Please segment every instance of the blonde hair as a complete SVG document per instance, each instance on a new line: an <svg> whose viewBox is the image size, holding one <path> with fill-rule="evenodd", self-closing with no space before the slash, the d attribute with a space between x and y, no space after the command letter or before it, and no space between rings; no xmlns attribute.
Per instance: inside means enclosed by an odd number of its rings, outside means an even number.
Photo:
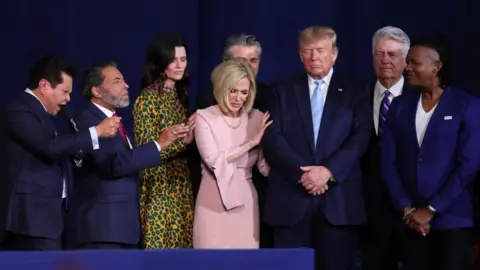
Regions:
<svg viewBox="0 0 480 270"><path fill-rule="evenodd" d="M314 41L316 41L327 38L331 40L332 42L332 47L334 50L338 50L337 43L337 36L335 32L332 28L325 26L311 26L307 28L306 28L299 32L298 43L299 43L299 47L301 50L303 46L307 43Z"/></svg>
<svg viewBox="0 0 480 270"><path fill-rule="evenodd" d="M256 93L256 86L254 73L247 61L243 58L233 58L223 62L217 66L216 66L211 75L211 79L213 86L213 91L214 97L218 104L221 110L225 112L228 111L227 103L228 101L228 94L238 81L246 77L250 82L249 94L242 108L248 112L252 109Z"/></svg>

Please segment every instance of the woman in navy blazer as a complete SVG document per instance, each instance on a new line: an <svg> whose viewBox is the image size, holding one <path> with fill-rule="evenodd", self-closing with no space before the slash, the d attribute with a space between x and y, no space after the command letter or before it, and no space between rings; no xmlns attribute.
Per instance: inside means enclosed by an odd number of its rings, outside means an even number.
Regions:
<svg viewBox="0 0 480 270"><path fill-rule="evenodd" d="M452 85L451 52L445 39L440 36L430 36L413 43L408 54L406 71L409 84L418 88L418 92L407 93L395 99L389 109L381 142L381 158L382 174L392 201L399 212L399 218L403 217L405 249L404 258L404 266L406 270L419 269L452 270L473 269L473 247L474 207L472 195L472 187L480 162L480 101Z"/></svg>

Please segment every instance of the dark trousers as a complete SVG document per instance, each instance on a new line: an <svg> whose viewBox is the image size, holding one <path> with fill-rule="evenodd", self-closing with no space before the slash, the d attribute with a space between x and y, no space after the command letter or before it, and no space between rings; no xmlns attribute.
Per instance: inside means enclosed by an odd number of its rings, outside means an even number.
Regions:
<svg viewBox="0 0 480 270"><path fill-rule="evenodd" d="M269 225L264 222L264 218L265 198L267 188L268 180L267 178L261 175L257 168L253 168L253 183L257 192L259 211L260 219L259 217L260 227L260 235L259 244L260 248L273 248L274 246L273 242L274 238L273 233L273 228Z"/></svg>
<svg viewBox="0 0 480 270"><path fill-rule="evenodd" d="M408 229L405 229L402 234L405 243L404 256L404 270L472 270L474 266L474 244L472 239L473 235L473 229L433 230L425 237L416 231Z"/></svg>
<svg viewBox="0 0 480 270"><path fill-rule="evenodd" d="M109 250L128 249L139 249L139 244L135 245L119 243L98 242L94 242L90 243L86 243L80 244L80 249L97 250Z"/></svg>
<svg viewBox="0 0 480 270"><path fill-rule="evenodd" d="M61 237L57 239L39 237L23 235L8 231L5 231L3 240L1 244L1 250L20 251L47 251L62 250L67 247L67 238L65 232L62 232ZM63 217L66 218L67 213L66 206L66 202L64 198L61 206L62 210Z"/></svg>
<svg viewBox="0 0 480 270"><path fill-rule="evenodd" d="M276 248L299 248L303 247L315 249L316 270L348 270L352 264L354 256L355 250L358 244L358 238L359 228L356 226L334 226L327 221L320 209L320 197L313 200L304 218L296 225L289 227L274 227L274 244Z"/></svg>
<svg viewBox="0 0 480 270"><path fill-rule="evenodd" d="M274 246L274 237L273 228L267 224L262 221L262 219L260 219L260 239L259 244L260 248L273 248Z"/></svg>
<svg viewBox="0 0 480 270"><path fill-rule="evenodd" d="M6 232L6 234L2 244L2 249L12 251L45 251L62 250L64 243L64 237L57 239L44 238L38 237L26 236L10 232Z"/></svg>
<svg viewBox="0 0 480 270"><path fill-rule="evenodd" d="M400 234L402 224L395 224L395 217L398 221L399 217L393 216L398 213L393 208L388 200L384 200L380 203L369 205L367 203L367 223L362 238L362 270L397 270L399 261L401 261L403 249L403 245L401 233Z"/></svg>

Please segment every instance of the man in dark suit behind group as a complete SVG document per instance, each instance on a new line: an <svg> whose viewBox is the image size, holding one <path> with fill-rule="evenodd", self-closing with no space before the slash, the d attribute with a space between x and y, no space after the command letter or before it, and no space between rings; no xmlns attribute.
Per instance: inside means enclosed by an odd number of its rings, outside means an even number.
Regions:
<svg viewBox="0 0 480 270"><path fill-rule="evenodd" d="M2 247L8 250L59 250L63 248L64 220L68 210L67 204L72 185L71 170L68 159L81 149L90 150L98 149L98 138L105 138L113 136L117 131L119 119L115 118L108 118L94 125L81 129L78 133L66 134L58 134L51 117L57 114L65 104L69 102L72 89L72 79L75 72L73 66L65 60L57 57L44 57L37 62L31 70L28 88L9 104L6 110L6 124L7 144L6 153L8 157L6 166L7 170L4 177L11 189L8 204L5 228L6 234Z"/></svg>
<svg viewBox="0 0 480 270"><path fill-rule="evenodd" d="M262 49L261 44L255 36L242 33L229 36L225 41L224 50L222 58L223 61L238 57L245 58L248 62L256 75L258 75L260 64ZM264 113L268 108L268 102L271 98L272 90L267 84L256 81L257 89L255 100L254 108L258 109ZM213 90L198 92L195 109L203 109L213 105L216 103L213 95Z"/></svg>
<svg viewBox="0 0 480 270"><path fill-rule="evenodd" d="M346 270L350 267L358 241L358 233L361 225L366 221L362 190L362 172L360 166L360 160L367 148L372 126L371 108L368 101L364 84L335 73L333 67L338 54L337 37L333 29L321 26L314 26L301 31L299 37L299 53L306 72L300 75L287 78L274 85L275 99L269 107L272 123L262 139L262 145L266 159L271 168L266 198L265 221L274 227L274 243L276 248L296 248L305 247L316 248L316 270Z"/></svg>
<svg viewBox="0 0 480 270"><path fill-rule="evenodd" d="M225 41L223 57L223 61L238 57L245 58L248 62L256 75L258 75L261 57L262 48L260 43L255 36L242 33L229 36ZM264 199L267 186L267 179L254 167L252 179L257 191L260 213L260 248L267 248L273 247L272 229L263 222ZM268 111L268 104L272 97L272 89L267 85L257 81L256 84L257 90L254 105L253 107L263 112ZM200 165L201 159L195 144L192 144L194 148L192 154L190 172L195 194L196 196L201 179L201 170ZM198 92L195 110L206 108L215 104L216 102L213 96L213 90Z"/></svg>
<svg viewBox="0 0 480 270"><path fill-rule="evenodd" d="M100 140L100 150L88 152L83 158L76 171L77 211L77 241L81 249L134 249L138 247L141 236L141 230L139 210L139 195L138 172L142 169L161 165L160 151L187 133L188 127L181 125L175 125L167 128L157 140L135 148L122 123L120 121L119 132L111 138ZM128 86L114 61L107 61L94 65L85 76L82 95L91 102L77 119L79 128L91 126L101 122L105 119L116 115L116 110L129 106Z"/></svg>
<svg viewBox="0 0 480 270"><path fill-rule="evenodd" d="M373 65L377 80L370 85L369 92L369 100L373 106L373 123L370 144L363 159L364 181L364 194L367 217L366 233L364 237L363 266L364 270L396 270L401 254L402 243L398 233L398 227L394 222L395 212L384 183L381 178L380 165L380 141L382 133L382 128L389 106L393 99L405 92L415 91L404 81L403 72L406 65L405 61L410 45L410 38L400 29L389 25L376 31L373 37L372 47L373 55Z"/></svg>

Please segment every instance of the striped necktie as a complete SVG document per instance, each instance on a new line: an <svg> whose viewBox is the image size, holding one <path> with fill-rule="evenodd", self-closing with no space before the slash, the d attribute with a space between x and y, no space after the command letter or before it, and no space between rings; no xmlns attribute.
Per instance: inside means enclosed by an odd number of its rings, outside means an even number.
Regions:
<svg viewBox="0 0 480 270"><path fill-rule="evenodd" d="M384 93L384 97L380 106L379 113L378 133L378 135L379 137L383 135L385 128L385 123L388 111L391 104L391 102L389 98L391 94L387 89Z"/></svg>

